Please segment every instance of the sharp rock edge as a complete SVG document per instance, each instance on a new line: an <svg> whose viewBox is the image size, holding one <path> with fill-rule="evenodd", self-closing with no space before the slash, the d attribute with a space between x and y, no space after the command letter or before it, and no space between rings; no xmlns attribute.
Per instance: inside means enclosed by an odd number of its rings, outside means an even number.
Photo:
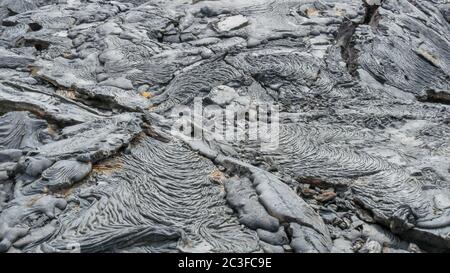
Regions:
<svg viewBox="0 0 450 273"><path fill-rule="evenodd" d="M383 253L442 251L450 250L450 6L446 0L344 0L154 1L4 0L0 5L0 252L340 252ZM170 133L175 118L170 111L180 108L192 108L196 98L220 111L230 109L243 114L251 110L246 102L277 105L280 111L277 149L261 150L261 140L249 137L226 142L213 131L205 130L202 139L196 140ZM204 119L191 127L207 129L214 120L206 114ZM236 134L245 131L245 125L236 129Z"/></svg>

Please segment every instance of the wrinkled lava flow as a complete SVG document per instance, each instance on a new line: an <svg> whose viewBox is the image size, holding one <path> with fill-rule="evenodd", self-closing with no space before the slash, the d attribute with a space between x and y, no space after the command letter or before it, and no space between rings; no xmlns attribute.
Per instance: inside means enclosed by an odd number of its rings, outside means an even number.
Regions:
<svg viewBox="0 0 450 273"><path fill-rule="evenodd" d="M0 0L0 252L145 252L358 252L362 253L425 252L448 252L450 248L450 2L442 0L133 0ZM250 124L275 124L251 115L253 105L271 105L270 118L276 117L276 131L249 130ZM203 131L201 138L173 131L183 115L172 114L181 109L194 112L184 128ZM240 138L220 138L220 131L208 129L212 123L234 128ZM230 111L244 115L244 124L217 119L217 115ZM197 123L196 102L215 110L201 112L202 119ZM269 145L263 135L277 140Z"/></svg>

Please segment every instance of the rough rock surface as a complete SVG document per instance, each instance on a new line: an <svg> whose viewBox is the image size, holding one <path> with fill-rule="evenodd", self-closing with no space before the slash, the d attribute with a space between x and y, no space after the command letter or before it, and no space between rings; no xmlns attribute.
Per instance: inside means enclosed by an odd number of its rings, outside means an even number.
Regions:
<svg viewBox="0 0 450 273"><path fill-rule="evenodd" d="M357 252L361 253L450 251L450 6L446 0L216 0L212 1L100 0L1 0L0 5L0 231L0 252ZM265 132L247 130L254 123L273 123L249 115L243 124L220 120L223 126L235 125L234 133L245 137L230 141L209 129L216 116L230 109L242 116L254 110L249 102L277 105L276 122L279 129L270 133L278 142L269 150L260 147L275 144L257 137ZM181 115L172 115L181 109L195 112L186 127L204 131L200 139L172 132ZM213 108L198 121L195 106L198 101Z"/></svg>

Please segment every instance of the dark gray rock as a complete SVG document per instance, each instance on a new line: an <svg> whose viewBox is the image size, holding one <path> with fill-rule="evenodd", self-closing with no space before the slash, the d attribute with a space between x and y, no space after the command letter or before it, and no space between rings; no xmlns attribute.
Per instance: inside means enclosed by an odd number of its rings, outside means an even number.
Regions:
<svg viewBox="0 0 450 273"><path fill-rule="evenodd" d="M259 238L263 241L272 245L279 245L281 246L289 243L289 240L285 232L283 227L279 227L281 228L279 230L275 232L271 232L263 229L258 229L257 232Z"/></svg>
<svg viewBox="0 0 450 273"><path fill-rule="evenodd" d="M47 123L43 120L36 119L31 117L25 112L10 112L0 117L0 146L4 149L31 149L35 148L41 144L42 137L41 135L47 127Z"/></svg>
<svg viewBox="0 0 450 273"><path fill-rule="evenodd" d="M232 207L236 209L238 213L240 223L241 223L254 230L261 229L274 232L278 231L279 227L279 220L276 218L269 215L264 207L260 203L250 180L245 178L244 179L230 178L225 184L225 188L227 192L227 201L230 205Z"/></svg>
<svg viewBox="0 0 450 273"><path fill-rule="evenodd" d="M73 210L60 219L63 223L61 232L43 248L43 251L67 251L67 242L78 243L82 252L100 252L126 248L143 241L148 248L160 248L160 251L173 251L177 249L193 252L216 251L220 252L239 251L259 251L256 233L241 228L236 218L226 205L223 188L211 182L209 177L215 169L214 164L175 142L165 143L147 137L122 158L123 164L119 165L117 170L106 170L96 183L104 185L101 192L94 188L86 189L86 192L77 194L81 206L80 210ZM91 205L82 201L91 196L98 196L100 200Z"/></svg>
<svg viewBox="0 0 450 273"><path fill-rule="evenodd" d="M114 154L120 149L128 145L142 130L140 126L142 122L138 115L130 114L121 114L123 115L114 116L110 118L103 118L65 128L62 132L62 139L42 146L38 150L34 152L36 155L54 159L63 159L72 158L82 154L89 156L92 162L96 162L105 159Z"/></svg>
<svg viewBox="0 0 450 273"><path fill-rule="evenodd" d="M444 0L323 0L173 1L139 0L108 1L0 0L0 209L0 250L4 252L390 252L448 251L450 222L450 77L449 4ZM266 112L261 105L272 105L271 121L254 114ZM216 125L232 129L227 139ZM279 130L265 131L263 127L270 124ZM204 110L192 112L200 101ZM231 120L223 120L224 114L232 114Z"/></svg>
<svg viewBox="0 0 450 273"><path fill-rule="evenodd" d="M55 191L70 187L70 186L86 177L92 170L92 164L89 162L81 162L77 160L60 160L47 169L42 173L41 178L30 184L22 189L23 194L29 195L31 194L42 193L48 191Z"/></svg>

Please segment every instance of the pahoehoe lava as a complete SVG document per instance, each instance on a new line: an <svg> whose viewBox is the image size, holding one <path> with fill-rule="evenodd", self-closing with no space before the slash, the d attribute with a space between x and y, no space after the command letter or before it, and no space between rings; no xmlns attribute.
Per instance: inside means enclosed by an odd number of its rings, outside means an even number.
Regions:
<svg viewBox="0 0 450 273"><path fill-rule="evenodd" d="M127 0L0 0L0 252L266 252L270 253L303 252L449 252L450 244L450 5L446 0L242 0L185 1ZM212 125L233 129L231 133L237 138L225 138ZM263 104L277 107L263 111ZM263 112L272 119L260 119ZM278 130L262 131L275 125ZM225 119L231 110L232 120ZM265 125L252 130L254 124Z"/></svg>

